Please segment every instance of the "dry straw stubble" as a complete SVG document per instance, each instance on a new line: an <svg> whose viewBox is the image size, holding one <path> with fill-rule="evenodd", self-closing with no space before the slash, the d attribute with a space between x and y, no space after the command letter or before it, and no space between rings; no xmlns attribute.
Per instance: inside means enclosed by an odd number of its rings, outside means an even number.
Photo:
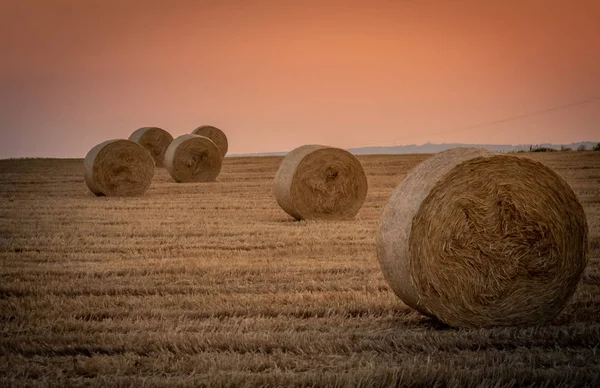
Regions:
<svg viewBox="0 0 600 388"><path fill-rule="evenodd" d="M223 157L220 151L214 142L207 137L191 134L187 134L177 137L169 146L165 154L165 166L174 180L181 183L192 182L211 182L215 181L221 170Z"/></svg>
<svg viewBox="0 0 600 388"><path fill-rule="evenodd" d="M576 288L587 262L587 222L582 206L568 184L551 169L530 159L506 155L497 155L486 150L456 148L439 154L420 164L397 186L383 212L377 239L377 254L386 279L396 294L408 305L427 315L457 327L480 327L541 324L549 322L561 311Z"/></svg>
<svg viewBox="0 0 600 388"><path fill-rule="evenodd" d="M350 219L354 218L364 203L368 188L367 177L359 160L346 150L318 145L304 145L293 150L285 156L275 176L274 189L276 200L283 210L296 219Z"/></svg>
<svg viewBox="0 0 600 388"><path fill-rule="evenodd" d="M162 128L154 127L142 127L133 132L128 139L135 142L146 148L153 158L156 167L164 167L164 156L168 147L173 140L172 135Z"/></svg>
<svg viewBox="0 0 600 388"><path fill-rule="evenodd" d="M133 141L120 139L106 141L92 148L85 157L84 164L84 179L89 189L98 196L135 196L144 194L150 186L154 172L154 162L151 155L144 147Z"/></svg>
<svg viewBox="0 0 600 388"><path fill-rule="evenodd" d="M214 126L208 125L204 125L196 128L192 133L197 135L204 136L212 140L216 144L220 151L223 157L227 154L228 150L228 141L227 137L224 132L220 129Z"/></svg>

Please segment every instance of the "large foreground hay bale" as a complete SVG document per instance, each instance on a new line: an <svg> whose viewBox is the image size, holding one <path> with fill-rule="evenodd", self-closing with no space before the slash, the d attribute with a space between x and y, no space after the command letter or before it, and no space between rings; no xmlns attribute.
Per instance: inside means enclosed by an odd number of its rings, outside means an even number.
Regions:
<svg viewBox="0 0 600 388"><path fill-rule="evenodd" d="M576 196L565 181L545 165L529 159L505 155L497 155L485 150L457 148L439 154L420 164L397 186L383 212L377 239L377 254L386 279L396 294L408 305L427 315L457 327L481 327L515 325L533 325L547 323L559 313L575 290L587 262L587 226L585 214Z"/></svg>
<svg viewBox="0 0 600 388"><path fill-rule="evenodd" d="M164 167L164 155L168 147L173 140L173 136L163 129L156 127L142 127L133 132L128 139L141 145L149 151L154 160L156 167Z"/></svg>
<svg viewBox="0 0 600 388"><path fill-rule="evenodd" d="M117 139L106 141L92 148L85 157L84 164L84 179L89 189L96 195L115 196L131 196L142 195L150 186L154 172L154 162L149 152L142 146L130 140Z"/></svg>
<svg viewBox="0 0 600 388"><path fill-rule="evenodd" d="M165 154L165 165L171 176L178 182L210 182L215 181L221 170L222 162L223 158L220 151L213 141L206 137L192 134L186 134L175 139L168 148Z"/></svg>
<svg viewBox="0 0 600 388"><path fill-rule="evenodd" d="M276 199L281 208L296 219L350 219L356 216L363 204L366 196L368 187L366 175L360 162L354 155L342 149L316 145L306 145L295 149L285 156L276 174L274 184L274 191Z"/></svg>
<svg viewBox="0 0 600 388"><path fill-rule="evenodd" d="M227 137L223 131L216 127L208 125L204 125L196 128L192 133L197 135L204 136L212 140L216 144L220 151L223 157L227 154L228 148L228 141Z"/></svg>

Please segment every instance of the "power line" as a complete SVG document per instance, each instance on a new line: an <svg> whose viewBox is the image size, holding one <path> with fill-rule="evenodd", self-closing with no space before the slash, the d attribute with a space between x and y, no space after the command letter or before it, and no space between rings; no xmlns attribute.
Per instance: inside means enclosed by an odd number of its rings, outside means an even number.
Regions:
<svg viewBox="0 0 600 388"><path fill-rule="evenodd" d="M500 124L521 119L538 116L575 107L589 104L600 101L600 95L586 100L582 100L563 105L518 115L508 117L501 119L475 124L457 127L442 131L415 136L408 136L394 140L394 144L400 140L404 140L418 137L420 138L430 136L436 136L451 133L480 128L492 125ZM373 143L347 148L355 148L376 145L381 143Z"/></svg>

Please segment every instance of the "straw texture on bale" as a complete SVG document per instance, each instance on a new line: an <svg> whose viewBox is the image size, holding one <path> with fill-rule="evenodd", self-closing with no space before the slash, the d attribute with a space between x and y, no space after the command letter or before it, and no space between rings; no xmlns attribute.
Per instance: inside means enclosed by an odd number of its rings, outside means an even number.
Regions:
<svg viewBox="0 0 600 388"><path fill-rule="evenodd" d="M156 167L164 167L164 155L168 147L173 140L173 137L168 132L161 128L155 127L142 127L133 132L128 139L135 142L146 148L153 158Z"/></svg>
<svg viewBox="0 0 600 388"><path fill-rule="evenodd" d="M204 126L197 127L192 133L197 135L204 136L212 140L216 144L220 151L223 157L227 154L228 148L228 140L224 132L218 128L213 126L207 125L202 125Z"/></svg>
<svg viewBox="0 0 600 388"><path fill-rule="evenodd" d="M192 182L211 182L215 181L221 170L222 162L223 158L220 151L213 141L206 137L192 134L187 134L176 138L169 146L165 154L165 166L174 180L181 183Z"/></svg>
<svg viewBox="0 0 600 388"><path fill-rule="evenodd" d="M154 173L155 166L151 155L144 147L133 141L120 139L106 141L92 148L85 157L84 164L84 179L89 189L98 196L135 196L144 194L150 186Z"/></svg>
<svg viewBox="0 0 600 388"><path fill-rule="evenodd" d="M275 176L274 189L276 200L283 210L296 219L350 219L354 218L362 206L366 197L368 186L366 175L360 162L354 155L342 149L317 145L305 145L295 149L285 156Z"/></svg>
<svg viewBox="0 0 600 388"><path fill-rule="evenodd" d="M587 262L587 222L582 206L568 184L552 170L539 162L515 156L499 155L482 149L457 148L440 153L420 164L397 186L384 209L377 238L377 255L385 277L393 290L405 303L424 314L456 327L480 327L542 324L551 321L562 309L574 292Z"/></svg>

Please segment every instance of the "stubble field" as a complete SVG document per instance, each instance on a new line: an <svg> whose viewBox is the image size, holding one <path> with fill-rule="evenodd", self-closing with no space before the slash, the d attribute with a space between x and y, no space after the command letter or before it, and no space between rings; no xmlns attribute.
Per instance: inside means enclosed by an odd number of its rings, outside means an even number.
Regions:
<svg viewBox="0 0 600 388"><path fill-rule="evenodd" d="M50 385L55 386L380 386L413 385L510 387L525 386L600 386L600 151L524 154L550 166L569 182L585 207L590 233L590 262L575 297L565 310L551 325L529 328L458 330L447 328L409 309L392 293L383 278L375 254L375 237L381 212L391 192L411 168L431 155L360 156L368 176L369 194L356 220L339 222L296 222L280 210L272 193L272 182L281 157L226 158L218 184L175 184L164 169L157 169L151 188L144 196L133 198L94 197L83 182L82 160L0 160L0 386Z"/></svg>

